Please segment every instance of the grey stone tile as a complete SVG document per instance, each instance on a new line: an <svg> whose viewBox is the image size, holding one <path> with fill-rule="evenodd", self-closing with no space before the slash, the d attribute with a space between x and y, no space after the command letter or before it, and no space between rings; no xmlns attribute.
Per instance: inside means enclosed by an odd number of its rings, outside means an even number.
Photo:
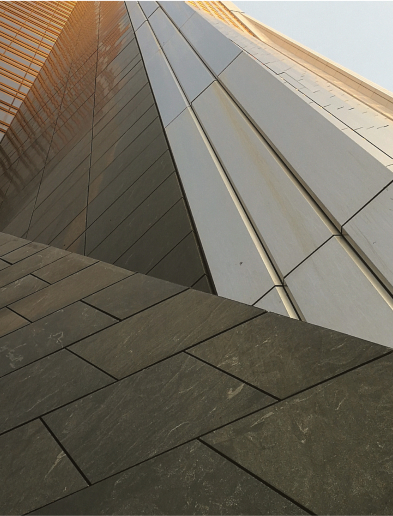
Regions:
<svg viewBox="0 0 393 516"><path fill-rule="evenodd" d="M55 262L37 270L34 274L45 281L51 283L55 283L75 273L88 267L97 262L94 259L84 256L76 254L69 254L56 262Z"/></svg>
<svg viewBox="0 0 393 516"><path fill-rule="evenodd" d="M25 276L48 264L53 262L68 254L66 251L54 248L49 248L43 245L44 249L16 263L5 269L0 271L0 286L4 286Z"/></svg>
<svg viewBox="0 0 393 516"><path fill-rule="evenodd" d="M85 340L72 346L72 351L109 372L114 376L119 378L135 372L171 355L189 347L246 320L264 313L260 309L215 296L189 290L163 302Z"/></svg>
<svg viewBox="0 0 393 516"><path fill-rule="evenodd" d="M13 235L8 234L0 232L0 246L2 246L10 242L21 240Z"/></svg>
<svg viewBox="0 0 393 516"><path fill-rule="evenodd" d="M128 278L102 290L84 299L86 302L120 319L124 319L185 290L185 287L139 274L136 274Z"/></svg>
<svg viewBox="0 0 393 516"><path fill-rule="evenodd" d="M10 266L10 264L0 259L0 270L4 270L3 269Z"/></svg>
<svg viewBox="0 0 393 516"><path fill-rule="evenodd" d="M30 256L34 254L47 248L47 246L43 244L35 242L32 242L28 244L9 253L3 256L3 259L13 264Z"/></svg>
<svg viewBox="0 0 393 516"><path fill-rule="evenodd" d="M96 263L91 266L54 284L47 287L44 292L31 295L20 301L12 305L12 309L23 316L32 321L36 320L60 309L78 300L121 280L132 274L132 273L106 263ZM2 294L2 289L0 289L0 301ZM43 283L40 279L36 280ZM26 278L22 278L21 282Z"/></svg>
<svg viewBox="0 0 393 516"><path fill-rule="evenodd" d="M20 239L22 238L13 237L13 239L7 241L0 245L0 256L3 256L29 243L29 241L28 240Z"/></svg>
<svg viewBox="0 0 393 516"><path fill-rule="evenodd" d="M333 380L219 430L203 438L207 442L244 467L317 514L393 514L393 491L391 458L393 454L393 439L391 429L393 401L393 355L389 355L341 376Z"/></svg>
<svg viewBox="0 0 393 516"><path fill-rule="evenodd" d="M27 320L21 317L13 312L7 308L2 308L0 311L0 337L1 337L18 329L27 324L29 324ZM1 363L0 366L1 369Z"/></svg>
<svg viewBox="0 0 393 516"><path fill-rule="evenodd" d="M2 413L2 419L0 423L0 433L5 431L40 416L45 413L113 382L113 379L97 369L66 350L60 351L42 359L0 379L0 401Z"/></svg>
<svg viewBox="0 0 393 516"><path fill-rule="evenodd" d="M11 283L1 288L0 289L0 308L15 302L19 300L48 286L47 284L41 280L30 275L28 275Z"/></svg>
<svg viewBox="0 0 393 516"><path fill-rule="evenodd" d="M135 270L139 272L146 273L150 270L176 246L192 229L186 207L182 198L164 215L128 250L116 261L116 265L126 268L130 270Z"/></svg>
<svg viewBox="0 0 393 516"><path fill-rule="evenodd" d="M199 435L267 405L273 402L271 398L243 384L237 380L191 357L182 354L163 362L47 415L45 421L90 480L95 482L194 438Z"/></svg>
<svg viewBox="0 0 393 516"><path fill-rule="evenodd" d="M292 503L198 441L194 441L146 462L142 464L38 510L34 514L64 515L69 514L81 515L86 514L170 514L174 515L183 514L234 514L261 514L268 515L307 514Z"/></svg>
<svg viewBox="0 0 393 516"><path fill-rule="evenodd" d="M193 232L191 232L166 256L153 268L149 271L149 275L172 282L178 283L183 285L190 286L194 284L205 272L202 260L196 240Z"/></svg>
<svg viewBox="0 0 393 516"><path fill-rule="evenodd" d="M115 319L81 302L77 302L33 323L0 339L0 376L1 376L76 342L97 332L117 322ZM3 310L7 310L15 319L10 318L10 322L14 323L16 329L26 325L27 321L5 308L0 311L0 322L4 323L1 318Z"/></svg>
<svg viewBox="0 0 393 516"><path fill-rule="evenodd" d="M270 313L236 327L190 350L192 354L279 398L287 397L379 356L386 354L390 349L364 340L317 326L274 314Z"/></svg>
<svg viewBox="0 0 393 516"><path fill-rule="evenodd" d="M34 421L0 437L0 447L2 460L0 462L0 482L2 486L0 500L0 514L23 514L33 510L45 504L55 501L63 496L74 492L86 486L86 482L44 426L41 421Z"/></svg>

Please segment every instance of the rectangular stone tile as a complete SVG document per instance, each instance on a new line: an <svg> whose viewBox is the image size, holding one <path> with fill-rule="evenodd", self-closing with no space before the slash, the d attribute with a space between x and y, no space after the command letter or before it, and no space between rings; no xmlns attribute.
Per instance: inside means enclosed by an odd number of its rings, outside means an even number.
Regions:
<svg viewBox="0 0 393 516"><path fill-rule="evenodd" d="M45 413L113 382L113 379L66 350L60 351L42 359L0 379L0 401L2 413L2 418L0 422L0 432L3 432L37 417Z"/></svg>
<svg viewBox="0 0 393 516"><path fill-rule="evenodd" d="M90 304L120 319L124 319L179 293L185 290L185 287L139 274L134 275L101 291L86 298L85 301Z"/></svg>
<svg viewBox="0 0 393 516"><path fill-rule="evenodd" d="M393 355L389 355L339 377L217 431L202 439L282 492L317 514L393 514L392 458L393 454L392 419L393 397Z"/></svg>
<svg viewBox="0 0 393 516"><path fill-rule="evenodd" d="M95 482L187 441L225 423L270 404L273 399L193 358L182 354L154 366L100 391L66 406L46 416L45 421L90 480Z"/></svg>
<svg viewBox="0 0 393 516"><path fill-rule="evenodd" d="M30 323L25 319L16 314L7 308L2 308L0 311L0 337L1 337L18 329ZM1 369L1 362L0 367Z"/></svg>
<svg viewBox="0 0 393 516"><path fill-rule="evenodd" d="M44 249L18 262L4 270L0 271L0 286L4 286L25 276L50 263L54 262L69 253L60 249L54 248L48 248L48 246L44 246Z"/></svg>
<svg viewBox="0 0 393 516"><path fill-rule="evenodd" d="M10 266L10 264L0 259L0 270L4 270L3 269Z"/></svg>
<svg viewBox="0 0 393 516"><path fill-rule="evenodd" d="M261 317L247 322L193 348L190 353L279 398L287 397L379 356L386 354L390 349L364 340L307 323L270 313Z"/></svg>
<svg viewBox="0 0 393 516"><path fill-rule="evenodd" d="M53 263L39 269L34 274L45 281L51 283L55 283L71 275L92 265L98 261L82 255L74 254L68 254L67 256Z"/></svg>
<svg viewBox="0 0 393 516"><path fill-rule="evenodd" d="M23 316L32 321L36 320L47 315L76 301L123 279L132 274L132 273L106 263L96 263L91 266L56 283L47 287L44 292L32 295L12 305L12 309ZM1 301L2 289L0 288L0 299Z"/></svg>
<svg viewBox="0 0 393 516"><path fill-rule="evenodd" d="M0 514L24 514L85 487L87 484L83 478L57 443L50 434L41 421L34 421L0 437L0 447L2 460L0 462L0 483L2 487L0 498Z"/></svg>
<svg viewBox="0 0 393 516"><path fill-rule="evenodd" d="M40 509L32 514L64 515L69 514L81 515L88 514L126 514L145 515L158 514L234 514L260 514L269 515L308 514L268 487L198 441L193 441L133 468Z"/></svg>
<svg viewBox="0 0 393 516"><path fill-rule="evenodd" d="M0 308L15 302L19 300L48 286L48 284L35 277L28 275L11 283L1 288L0 289Z"/></svg>
<svg viewBox="0 0 393 516"><path fill-rule="evenodd" d="M28 240L20 239L22 238L13 237L14 238L13 240L9 240L6 242L0 245L0 256L2 256L11 252L29 243L29 241Z"/></svg>
<svg viewBox="0 0 393 516"><path fill-rule="evenodd" d="M208 293L212 293L212 289L210 285L209 281L206 275L205 275L197 281L192 287L192 289L193 289Z"/></svg>
<svg viewBox="0 0 393 516"><path fill-rule="evenodd" d="M76 342L101 330L117 322L115 319L81 302L77 302L72 305L62 309L0 339L0 376L1 376ZM15 329L27 324L27 321L5 308L0 311L0 323L3 310L7 311L21 321L13 321L20 323Z"/></svg>
<svg viewBox="0 0 393 516"><path fill-rule="evenodd" d="M231 327L263 313L260 309L200 292L188 290L132 317L100 333L72 346L71 350L119 378L135 372L171 355L189 347Z"/></svg>
<svg viewBox="0 0 393 516"><path fill-rule="evenodd" d="M3 259L13 264L19 261L47 248L47 246L43 244L35 242L32 242L28 244L9 253L3 256Z"/></svg>

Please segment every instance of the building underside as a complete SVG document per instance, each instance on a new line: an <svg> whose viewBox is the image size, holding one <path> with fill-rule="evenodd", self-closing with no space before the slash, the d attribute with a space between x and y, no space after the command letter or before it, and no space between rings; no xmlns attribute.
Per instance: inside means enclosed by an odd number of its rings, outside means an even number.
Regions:
<svg viewBox="0 0 393 516"><path fill-rule="evenodd" d="M393 349L393 203L391 196L393 164L393 95L245 15L231 2L77 2L0 144L0 390L2 417L0 426L1 478L0 513L9 514L391 514L393 510L392 465Z"/></svg>

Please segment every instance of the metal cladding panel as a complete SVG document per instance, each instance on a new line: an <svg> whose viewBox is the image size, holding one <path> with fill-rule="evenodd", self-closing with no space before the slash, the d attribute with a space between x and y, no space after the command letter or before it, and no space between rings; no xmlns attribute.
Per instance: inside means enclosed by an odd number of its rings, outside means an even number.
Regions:
<svg viewBox="0 0 393 516"><path fill-rule="evenodd" d="M143 12L140 7L138 2L134 1L125 1L125 4L129 13L130 17L134 30L135 32L146 20L146 18Z"/></svg>
<svg viewBox="0 0 393 516"><path fill-rule="evenodd" d="M181 90L176 80L163 52L160 49L150 60L145 63L149 78L161 116L164 128L181 113L188 105L188 103Z"/></svg>
<svg viewBox="0 0 393 516"><path fill-rule="evenodd" d="M166 15L161 10L157 10L150 18L149 20L157 38L162 46L170 64L190 102L196 98L199 94L213 82L214 78L203 63L183 37L173 25Z"/></svg>
<svg viewBox="0 0 393 516"><path fill-rule="evenodd" d="M392 175L382 165L314 109L308 105L278 79L252 58L243 53L220 74L220 79L294 171L305 185L339 224L343 224L392 180Z"/></svg>
<svg viewBox="0 0 393 516"><path fill-rule="evenodd" d="M351 256L344 248L345 242L342 237L334 237L290 274L286 279L288 285L307 321L316 324L388 346L393 348L393 310L375 288Z"/></svg>
<svg viewBox="0 0 393 516"><path fill-rule="evenodd" d="M193 106L214 148L258 231L283 275L287 274L328 239L332 236L330 231L286 172L279 160L218 83L214 83L198 97Z"/></svg>
<svg viewBox="0 0 393 516"><path fill-rule="evenodd" d="M286 296L284 287L274 287L271 291L266 294L261 300L254 304L255 307L261 308L271 312L285 316L290 316L284 304L283 300Z"/></svg>
<svg viewBox="0 0 393 516"><path fill-rule="evenodd" d="M252 304L273 286L273 282L258 251L250 233L225 183L222 170L213 153L190 108L182 112L166 129L168 137L193 215L218 294L225 297Z"/></svg>
<svg viewBox="0 0 393 516"><path fill-rule="evenodd" d="M378 276L393 289L393 186L391 185L375 198L344 226L344 234L349 236L355 244L361 251L367 263L372 266Z"/></svg>
<svg viewBox="0 0 393 516"><path fill-rule="evenodd" d="M216 75L220 73L243 51L220 32L208 21L200 15L191 17L182 27L181 31L190 43L213 71Z"/></svg>
<svg viewBox="0 0 393 516"><path fill-rule="evenodd" d="M159 6L157 2L153 1L141 1L139 3L146 17L149 18L153 13Z"/></svg>
<svg viewBox="0 0 393 516"><path fill-rule="evenodd" d="M162 8L168 15L176 25L179 29L189 18L195 14L195 10L191 7L185 2L173 1L167 1L163 2L158 2Z"/></svg>
<svg viewBox="0 0 393 516"><path fill-rule="evenodd" d="M135 33L140 47L144 62L146 62L152 57L160 50L160 46L157 41L149 24L150 23L143 23Z"/></svg>
<svg viewBox="0 0 393 516"><path fill-rule="evenodd" d="M148 23L141 26L136 35L144 57L145 65L149 78L161 116L164 127L170 123L177 116L188 106L188 102L184 96L163 52L156 39Z"/></svg>

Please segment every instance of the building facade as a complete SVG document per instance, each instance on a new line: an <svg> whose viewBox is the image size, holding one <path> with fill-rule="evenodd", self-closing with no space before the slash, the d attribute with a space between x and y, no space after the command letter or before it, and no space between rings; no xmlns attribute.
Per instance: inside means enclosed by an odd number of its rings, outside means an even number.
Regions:
<svg viewBox="0 0 393 516"><path fill-rule="evenodd" d="M305 48L246 15L230 2L77 2L0 144L0 437L0 514L393 514L392 415L393 410L392 269L392 187L391 94Z"/></svg>

